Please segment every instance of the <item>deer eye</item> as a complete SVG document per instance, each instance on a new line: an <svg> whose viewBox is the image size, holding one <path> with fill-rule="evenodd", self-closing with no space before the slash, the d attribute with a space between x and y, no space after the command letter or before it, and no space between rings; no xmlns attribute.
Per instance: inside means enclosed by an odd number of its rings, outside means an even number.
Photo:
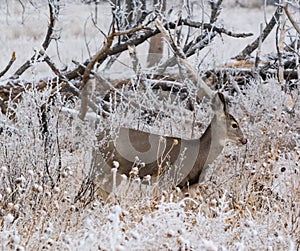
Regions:
<svg viewBox="0 0 300 251"><path fill-rule="evenodd" d="M234 129L238 128L238 125L236 123L232 123L231 127L232 125L232 129L233 127Z"/></svg>

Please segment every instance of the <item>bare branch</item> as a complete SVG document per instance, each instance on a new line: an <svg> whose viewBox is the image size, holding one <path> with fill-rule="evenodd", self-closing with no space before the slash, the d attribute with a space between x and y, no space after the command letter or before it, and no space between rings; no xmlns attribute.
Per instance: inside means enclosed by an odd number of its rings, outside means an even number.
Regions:
<svg viewBox="0 0 300 251"><path fill-rule="evenodd" d="M155 23L157 27L165 38L172 49L174 54L180 58L183 59L187 58L186 57L183 51L180 47L176 45L174 41L167 30L165 29L160 21L156 20Z"/></svg>
<svg viewBox="0 0 300 251"><path fill-rule="evenodd" d="M195 70L186 59L186 57L184 53L181 48L176 45L165 28L163 26L160 21L156 20L156 25L163 35L172 48L177 57L180 58L180 62L182 62L185 66L189 73L192 80L199 85L198 97L208 96L210 99L212 96L212 91L202 79L200 78Z"/></svg>
<svg viewBox="0 0 300 251"><path fill-rule="evenodd" d="M84 71L82 83L82 91L81 95L82 99L79 117L82 120L84 120L85 115L87 111L88 103L88 87L87 85L90 78L90 76L91 72L94 67L94 66L99 60L107 57L107 54L112 44L115 37L125 35L132 34L138 31L146 29L147 30L152 29L142 26L140 26L135 28L123 31L115 31L114 28L112 32L107 38L107 40L102 49L95 55L93 57L89 63L87 65Z"/></svg>
<svg viewBox="0 0 300 251"><path fill-rule="evenodd" d="M39 53L37 57L36 58L36 54L31 57L31 59L26 61L14 74L13 78L16 78L23 74L31 65L32 63L35 59L38 60L41 56L43 53L43 51L46 51L51 41L51 39L53 32L55 24L55 16L53 6L58 8L59 7L55 5L49 0L48 7L49 5L49 23L46 35L43 43L42 44L42 48Z"/></svg>
<svg viewBox="0 0 300 251"><path fill-rule="evenodd" d="M217 19L220 13L221 9L221 5L223 0L219 0L215 3L214 1L210 1L211 5L211 13L210 22L211 24L216 22Z"/></svg>
<svg viewBox="0 0 300 251"><path fill-rule="evenodd" d="M288 4L287 4L283 7L286 14L291 23L295 29L298 33L299 35L300 33L300 28L295 20L291 14L288 9Z"/></svg>
<svg viewBox="0 0 300 251"><path fill-rule="evenodd" d="M43 43L42 46L44 50L45 51L46 51L50 44L51 40L51 36L52 36L55 24L55 18L53 6L56 8L58 8L58 6L55 6L49 2L49 20L48 29Z"/></svg>
<svg viewBox="0 0 300 251"><path fill-rule="evenodd" d="M90 61L85 69L83 76L83 80L81 96L81 106L79 116L80 120L84 120L84 118L88 109L88 88L87 84L90 78L90 74L94 66L98 61L98 60L106 54L108 50L111 46L116 33L112 32L108 37L106 42L102 49L95 55L93 57L91 61Z"/></svg>
<svg viewBox="0 0 300 251"><path fill-rule="evenodd" d="M260 36L253 42L249 45L245 47L241 53L235 57L233 58L241 60L246 58L245 57L250 55L259 45L260 41L264 41L270 33L279 19L282 8L282 7L279 6L276 10L273 16L268 24L265 28Z"/></svg>
<svg viewBox="0 0 300 251"><path fill-rule="evenodd" d="M129 39L123 43L119 43L111 47L107 52L100 60L99 63L101 63L109 56L116 55L128 49L128 46L136 46L143 43L148 39L157 34L160 33L160 29L153 29L143 26L136 28L130 33L136 32L141 30L145 30L144 32ZM211 37L217 35L213 33L210 37L202 41L202 37L196 40L194 43L190 44L183 49L188 57L194 54L198 50L204 48L212 40ZM227 35L239 38L242 38L254 35L251 33L233 33L226 30L222 28L218 28L212 25L208 24L204 24L204 28L208 29L212 29L214 31L219 34L223 33ZM178 23L170 22L165 24L164 27L167 29L175 29L177 25L185 25L196 28L201 28L203 23L198 22L194 22L188 19L183 19L178 21ZM67 73L66 73L65 77L70 80L76 78L84 73L85 68L80 64L77 68ZM86 67L90 61L90 60L86 60L83 64ZM118 33L121 35L125 33L126 35L126 31L122 31L124 32Z"/></svg>

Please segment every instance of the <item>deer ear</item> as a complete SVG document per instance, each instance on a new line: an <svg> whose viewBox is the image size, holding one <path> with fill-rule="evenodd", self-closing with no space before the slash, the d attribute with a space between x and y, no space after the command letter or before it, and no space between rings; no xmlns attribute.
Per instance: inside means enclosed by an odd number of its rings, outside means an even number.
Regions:
<svg viewBox="0 0 300 251"><path fill-rule="evenodd" d="M226 115L227 111L227 101L228 101L225 97L221 92L219 92L217 93L219 98L221 101L223 106L223 110Z"/></svg>
<svg viewBox="0 0 300 251"><path fill-rule="evenodd" d="M226 100L223 94L219 92L217 92L214 96L212 100L212 108L215 113L223 113L227 114L227 109Z"/></svg>
<svg viewBox="0 0 300 251"><path fill-rule="evenodd" d="M224 95L220 92L217 92L217 94L220 99L223 103L225 103L225 99Z"/></svg>

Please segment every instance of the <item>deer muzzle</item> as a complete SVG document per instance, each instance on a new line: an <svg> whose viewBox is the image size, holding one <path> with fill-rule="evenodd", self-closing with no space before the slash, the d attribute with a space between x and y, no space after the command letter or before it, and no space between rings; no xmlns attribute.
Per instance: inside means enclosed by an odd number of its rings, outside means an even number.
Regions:
<svg viewBox="0 0 300 251"><path fill-rule="evenodd" d="M245 144L247 144L247 139L246 138L242 138L241 140L240 138L240 142L244 145Z"/></svg>

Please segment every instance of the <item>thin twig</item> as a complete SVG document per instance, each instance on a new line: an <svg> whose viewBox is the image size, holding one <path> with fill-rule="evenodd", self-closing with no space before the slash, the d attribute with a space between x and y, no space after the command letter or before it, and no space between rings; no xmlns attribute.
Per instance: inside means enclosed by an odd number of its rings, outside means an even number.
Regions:
<svg viewBox="0 0 300 251"><path fill-rule="evenodd" d="M261 48L262 42L262 35L263 25L261 22L260 27L260 36L259 36L260 38L258 47L256 55L254 69L255 73L257 73L258 68L260 61Z"/></svg>
<svg viewBox="0 0 300 251"><path fill-rule="evenodd" d="M281 17L281 18L276 34L276 44L278 55L278 79L280 84L284 84L284 68L283 61L282 57L284 49L284 42L286 31L285 27L286 21L286 20L283 14ZM280 33L279 38L278 37L278 33Z"/></svg>
<svg viewBox="0 0 300 251"><path fill-rule="evenodd" d="M91 53L89 47L89 42L87 40L87 33L86 35L87 29L87 25L88 17L85 21L84 26L84 40L85 44L88 54L89 57L91 57Z"/></svg>
<svg viewBox="0 0 300 251"><path fill-rule="evenodd" d="M49 56L45 54L42 56L44 56L43 59L48 65L55 75L59 76L61 80L62 79L65 79L63 75L62 75L60 71L51 60Z"/></svg>
<svg viewBox="0 0 300 251"><path fill-rule="evenodd" d="M5 68L1 73L0 71L0 78L6 74L6 73L10 68L15 61L16 59L16 54L17 53L13 52L11 58L9 62Z"/></svg>
<svg viewBox="0 0 300 251"><path fill-rule="evenodd" d="M128 50L131 60L134 72L135 72L136 76L139 76L141 71L141 66L137 56L136 50L135 46L128 46Z"/></svg>
<svg viewBox="0 0 300 251"><path fill-rule="evenodd" d="M18 0L20 4L22 7L22 22L20 23L24 24L24 19L25 11L25 7L24 3L20 0Z"/></svg>

